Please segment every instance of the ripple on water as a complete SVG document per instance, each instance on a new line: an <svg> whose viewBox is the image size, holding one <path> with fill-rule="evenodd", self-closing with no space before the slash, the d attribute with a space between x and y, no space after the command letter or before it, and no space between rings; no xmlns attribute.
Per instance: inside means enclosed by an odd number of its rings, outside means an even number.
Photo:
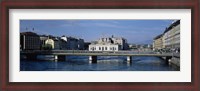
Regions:
<svg viewBox="0 0 200 91"><path fill-rule="evenodd" d="M28 60L21 60L20 63L20 70L23 71L180 71L170 66L165 64L165 63L162 59L155 57L133 57L132 62L133 63L127 63L126 61L126 57L116 56L107 57L103 56L99 56L96 64L90 64L88 58L88 56L68 56L67 58L66 56L66 61L60 61L56 62L47 60L36 60L32 61Z"/></svg>

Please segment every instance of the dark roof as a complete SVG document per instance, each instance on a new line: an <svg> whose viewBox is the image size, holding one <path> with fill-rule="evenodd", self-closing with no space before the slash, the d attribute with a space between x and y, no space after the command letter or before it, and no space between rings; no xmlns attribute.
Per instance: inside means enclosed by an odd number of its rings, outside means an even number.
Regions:
<svg viewBox="0 0 200 91"><path fill-rule="evenodd" d="M161 34L157 36L153 39L155 40L163 36L163 34Z"/></svg>
<svg viewBox="0 0 200 91"><path fill-rule="evenodd" d="M48 37L48 35L40 35L40 37Z"/></svg>
<svg viewBox="0 0 200 91"><path fill-rule="evenodd" d="M40 36L36 34L37 33L31 32L21 32L20 35L24 35L33 36Z"/></svg>
<svg viewBox="0 0 200 91"><path fill-rule="evenodd" d="M165 29L164 33L168 32L170 30L174 27L180 24L180 20L178 20L176 21L170 25L170 26Z"/></svg>

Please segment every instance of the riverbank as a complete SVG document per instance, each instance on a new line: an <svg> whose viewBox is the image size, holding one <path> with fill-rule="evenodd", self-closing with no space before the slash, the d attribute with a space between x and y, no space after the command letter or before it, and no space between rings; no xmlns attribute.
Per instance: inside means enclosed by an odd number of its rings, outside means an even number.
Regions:
<svg viewBox="0 0 200 91"><path fill-rule="evenodd" d="M169 63L174 65L180 67L180 58L178 57L172 57L169 61Z"/></svg>

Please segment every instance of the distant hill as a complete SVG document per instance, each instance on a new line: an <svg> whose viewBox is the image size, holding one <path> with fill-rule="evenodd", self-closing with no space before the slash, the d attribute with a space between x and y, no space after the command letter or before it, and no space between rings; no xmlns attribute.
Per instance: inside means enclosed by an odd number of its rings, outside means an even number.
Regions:
<svg viewBox="0 0 200 91"><path fill-rule="evenodd" d="M130 44L152 44L153 42L153 40L146 40L144 41L139 42L129 43Z"/></svg>

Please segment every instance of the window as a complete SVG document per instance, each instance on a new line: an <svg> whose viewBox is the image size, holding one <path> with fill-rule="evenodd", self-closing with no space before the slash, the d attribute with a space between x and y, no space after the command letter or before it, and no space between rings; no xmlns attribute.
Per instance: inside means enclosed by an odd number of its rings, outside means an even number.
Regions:
<svg viewBox="0 0 200 91"><path fill-rule="evenodd" d="M93 47L91 47L91 50L93 50Z"/></svg>
<svg viewBox="0 0 200 91"><path fill-rule="evenodd" d="M99 50L101 50L101 47L99 47Z"/></svg>
<svg viewBox="0 0 200 91"><path fill-rule="evenodd" d="M107 47L105 47L105 50L107 50Z"/></svg>

